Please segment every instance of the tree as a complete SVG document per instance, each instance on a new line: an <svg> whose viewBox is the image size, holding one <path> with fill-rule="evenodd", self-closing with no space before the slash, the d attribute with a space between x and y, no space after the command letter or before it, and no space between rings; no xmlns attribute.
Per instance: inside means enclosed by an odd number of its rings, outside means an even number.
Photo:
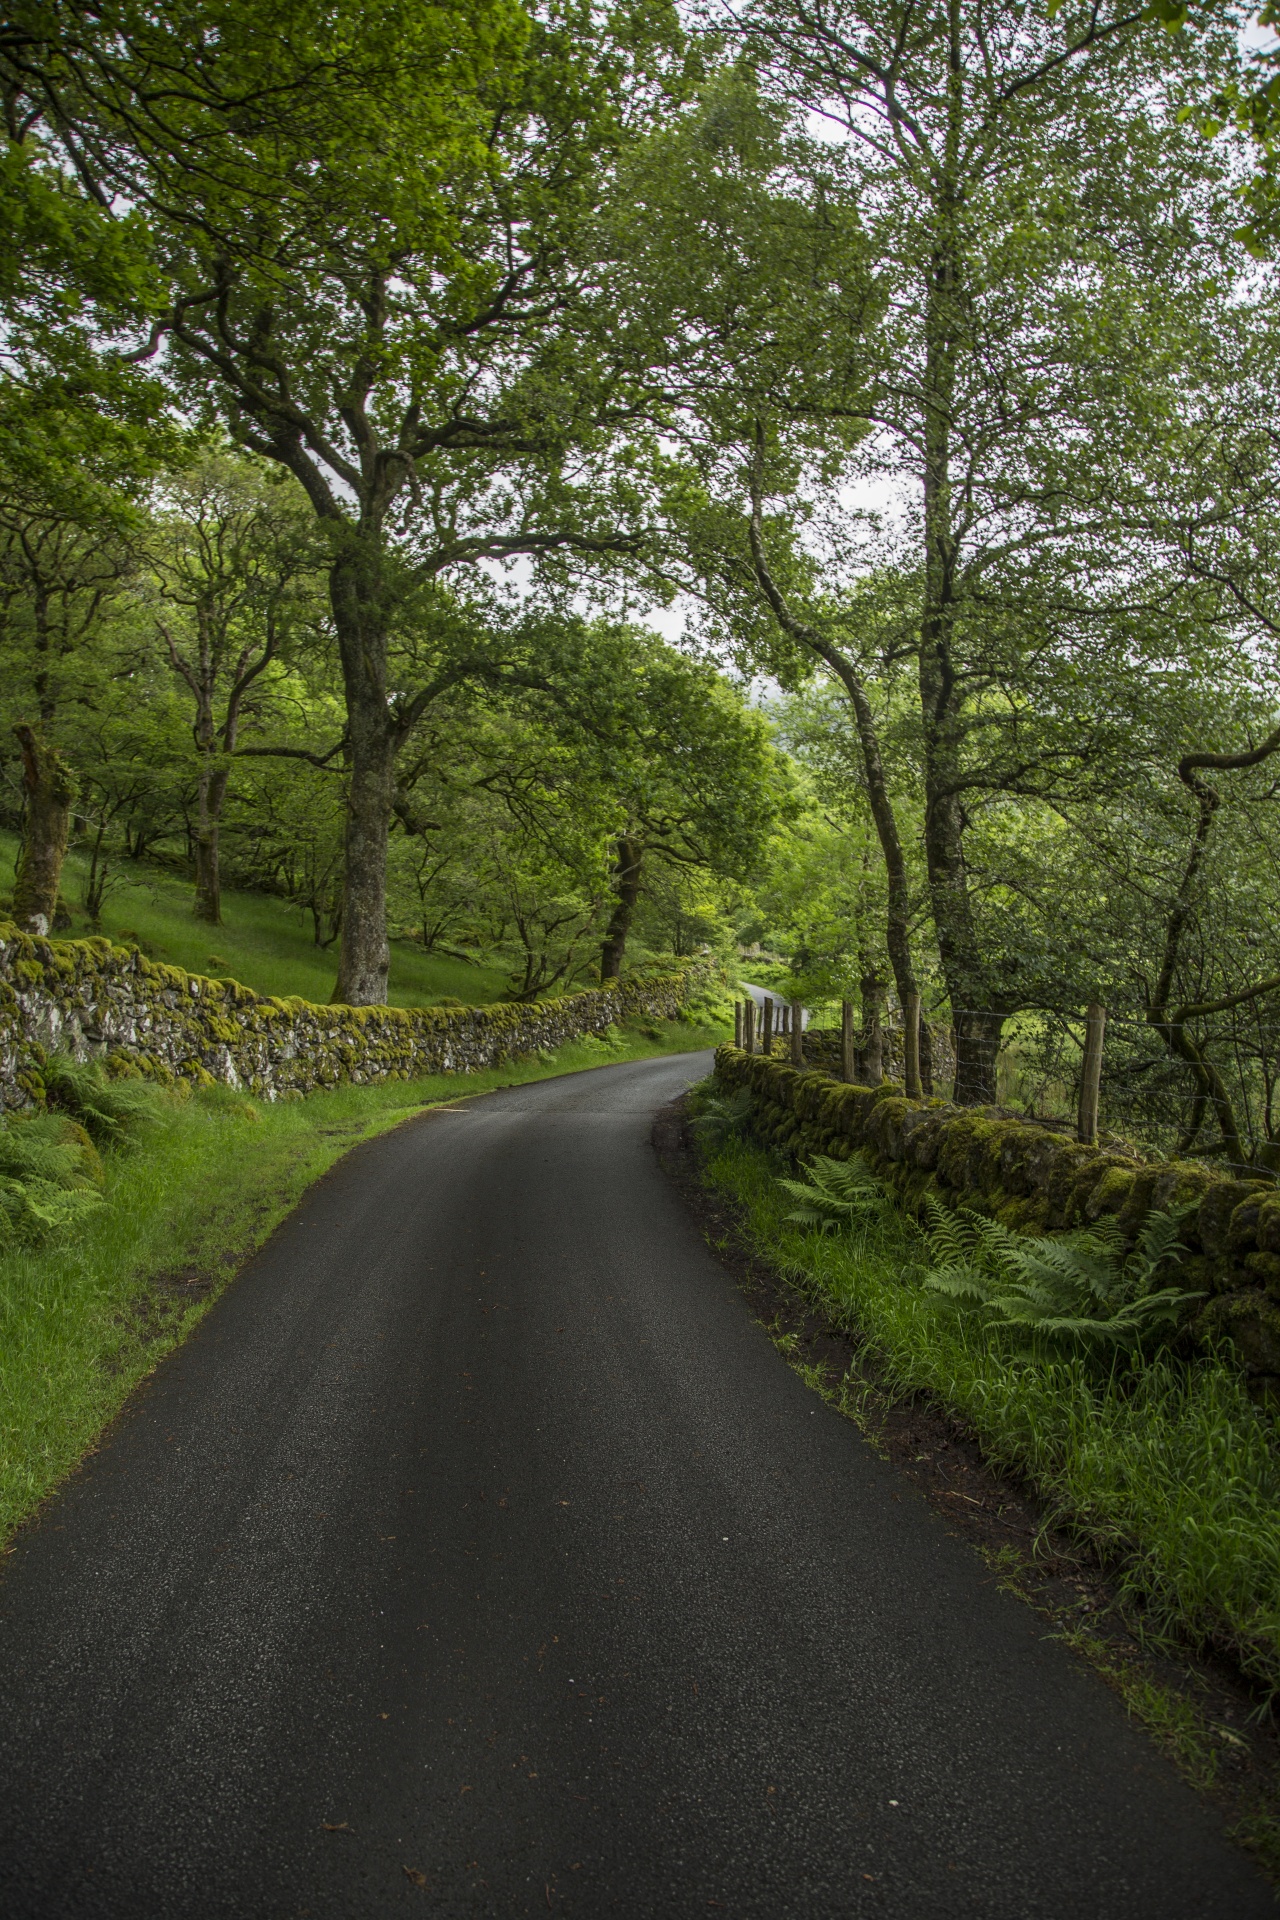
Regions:
<svg viewBox="0 0 1280 1920"><path fill-rule="evenodd" d="M281 37L261 35L257 10L233 4L189 8L180 19L125 8L91 21L50 9L50 55L28 97L95 191L148 212L157 263L171 291L151 338L184 402L220 417L239 444L287 468L301 485L327 541L330 609L344 679L349 759L345 900L337 997L361 1004L386 998L385 866L398 756L439 691L493 662L456 647L424 678L395 683L395 639L451 597L439 583L486 561L578 549L591 554L627 547L626 499L579 483L569 466L625 407L625 378L592 292L589 233L604 176L630 122L649 110L658 41L642 7L617 35L586 6L551 7L532 22L508 0L405 11L375 0L354 0L323 16L296 6Z"/></svg>
<svg viewBox="0 0 1280 1920"><path fill-rule="evenodd" d="M82 682L86 653L133 564L125 503L118 496L98 503L97 516L85 516L83 501L41 497L12 476L0 476L0 648L10 692L18 707L14 727L21 753L22 837L14 911L20 925L33 932L49 933L57 918L61 870L69 839L76 782L58 745L57 728L65 700Z"/></svg>
<svg viewBox="0 0 1280 1920"><path fill-rule="evenodd" d="M303 501L292 487L270 483L253 463L210 450L192 467L172 476L161 491L147 554L153 579L152 616L173 670L189 690L194 703L193 734L198 760L194 914L196 918L220 925L219 827L240 730L268 668L278 661L293 624L315 618L312 578L316 570Z"/></svg>
<svg viewBox="0 0 1280 1920"><path fill-rule="evenodd" d="M774 404L728 434L722 416L702 462L724 507L747 496L749 524L725 538L735 571L782 577L774 612L810 645L851 629L844 605L849 564L893 563L912 581L918 609L913 650L931 912L957 1033L957 1099L992 1100L996 1055L1006 1015L1026 1000L1028 983L992 938L966 844L982 794L1065 795L1097 752L1097 731L1079 691L1086 672L1115 674L1132 642L1130 552L1079 455L1108 432L1118 395L1171 376L1165 345L1169 310L1210 312L1221 291L1218 249L1187 242L1193 218L1225 235L1227 196L1211 162L1176 120L1187 61L1171 40L1153 41L1135 13L1064 10L1053 24L1011 6L995 13L957 0L923 19L898 3L849 5L842 0L761 0L738 16L749 49L776 99L835 124L842 144L821 157L812 190L860 215L876 270L879 316L860 303L860 363L831 403L826 469L813 451L821 408ZM892 483L902 502L899 535L870 544L831 492L832 465L851 478ZM849 417L857 413L868 431L850 446ZM1146 449L1132 436L1125 450L1138 470Z"/></svg>
<svg viewBox="0 0 1280 1920"><path fill-rule="evenodd" d="M1218 84L1193 116L1209 138L1221 133L1225 125L1245 133L1255 145L1256 165L1253 175L1239 191L1247 212L1247 221L1239 236L1258 259L1268 257L1280 234L1280 45L1280 41L1250 47L1242 63L1242 71L1222 81L1218 61L1214 62ZM1207 31L1215 40L1220 29L1223 11L1217 0L1199 6L1192 0L1149 0L1144 15L1169 30ZM1255 29L1280 29L1280 9L1273 0L1265 0L1250 23Z"/></svg>
<svg viewBox="0 0 1280 1920"><path fill-rule="evenodd" d="M608 798L613 812L611 862L612 907L601 950L600 977L604 982L621 974L631 927L652 863L701 870L718 878L743 880L758 863L769 833L788 804L785 774L769 738L767 724L707 663L693 662L643 631L602 625L580 630L581 651L575 673L563 667L556 676L556 699L545 718Z"/></svg>

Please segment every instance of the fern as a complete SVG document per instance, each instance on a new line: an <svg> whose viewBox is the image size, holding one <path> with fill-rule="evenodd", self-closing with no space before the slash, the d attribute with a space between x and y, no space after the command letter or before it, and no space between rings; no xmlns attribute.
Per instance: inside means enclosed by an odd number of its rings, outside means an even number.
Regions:
<svg viewBox="0 0 1280 1920"><path fill-rule="evenodd" d="M35 1242L68 1227L102 1203L98 1188L102 1165L84 1130L69 1120L57 1115L16 1116L0 1123L0 1242Z"/></svg>
<svg viewBox="0 0 1280 1920"><path fill-rule="evenodd" d="M67 1054L55 1054L46 1062L41 1075L50 1105L74 1117L99 1145L118 1145L136 1134L158 1117L162 1097L155 1087L137 1079L111 1080L97 1062L80 1063Z"/></svg>
<svg viewBox="0 0 1280 1920"><path fill-rule="evenodd" d="M711 1093L701 1097L699 1108L691 1123L712 1155L717 1153L729 1138L740 1136L746 1129L750 1116L752 1103L749 1089L739 1089L727 1095Z"/></svg>
<svg viewBox="0 0 1280 1920"><path fill-rule="evenodd" d="M1185 1214L1154 1212L1147 1216L1132 1252L1126 1254L1124 1238L1114 1220L1070 1235L1025 1238L963 1209L952 1215L932 1196L926 1196L926 1241L934 1265L925 1275L924 1286L954 1302L977 1307L988 1322L1051 1340L1114 1350L1134 1347L1151 1334L1175 1326L1186 1306L1204 1295L1156 1282L1164 1264L1184 1250L1176 1237Z"/></svg>
<svg viewBox="0 0 1280 1920"><path fill-rule="evenodd" d="M816 1156L806 1169L807 1180L780 1179L779 1184L801 1205L786 1216L789 1221L825 1232L835 1231L879 1214L884 1204L884 1190L859 1156L843 1161L825 1156Z"/></svg>
<svg viewBox="0 0 1280 1920"><path fill-rule="evenodd" d="M101 1195L92 1189L70 1189L37 1179L18 1181L0 1174L0 1246L7 1241L38 1242L53 1231L67 1228L103 1204Z"/></svg>

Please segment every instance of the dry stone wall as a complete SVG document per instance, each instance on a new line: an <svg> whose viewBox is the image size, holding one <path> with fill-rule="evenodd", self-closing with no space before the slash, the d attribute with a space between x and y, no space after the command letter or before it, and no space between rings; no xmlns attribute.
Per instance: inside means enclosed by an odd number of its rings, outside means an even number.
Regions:
<svg viewBox="0 0 1280 1920"><path fill-rule="evenodd" d="M1229 1339L1261 1398L1280 1406L1280 1190L1272 1180L1230 1179L1193 1162L1150 1162L1096 1148L993 1108L960 1108L935 1100L909 1101L897 1085L863 1088L835 1080L825 1072L794 1070L779 1061L724 1046L716 1054L716 1079L725 1089L748 1088L752 1098L752 1130L764 1141L800 1161L819 1153L842 1159L860 1151L904 1204L917 1206L924 1191L999 1220L1013 1231L1042 1232L1069 1229L1112 1216L1132 1240L1150 1209L1189 1209L1180 1236L1187 1249L1179 1278L1209 1296L1192 1324L1191 1333L1206 1343Z"/></svg>
<svg viewBox="0 0 1280 1920"><path fill-rule="evenodd" d="M260 996L233 981L191 975L100 939L64 942L32 937L0 922L0 1107L24 1107L41 1098L40 1068L51 1051L67 1050L79 1058L97 1057L155 1078L226 1084L268 1098L338 1085L479 1069L604 1031L626 1017L672 1018L710 975L696 962L677 971L633 973L622 982L531 1005L501 1004L470 1008L355 1008Z"/></svg>

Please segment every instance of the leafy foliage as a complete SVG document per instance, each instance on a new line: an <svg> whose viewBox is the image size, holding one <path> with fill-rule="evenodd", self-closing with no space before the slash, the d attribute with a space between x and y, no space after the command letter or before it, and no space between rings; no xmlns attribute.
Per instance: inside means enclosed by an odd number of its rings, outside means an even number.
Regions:
<svg viewBox="0 0 1280 1920"><path fill-rule="evenodd" d="M802 1204L785 1216L789 1221L816 1228L823 1233L838 1231L879 1217L886 1203L883 1188L861 1157L856 1155L845 1161L819 1155L806 1167L807 1181L782 1178L780 1186Z"/></svg>
<svg viewBox="0 0 1280 1920"><path fill-rule="evenodd" d="M101 1204L100 1184L103 1171L95 1149L82 1128L59 1115L11 1116L0 1123L0 1242L39 1242L51 1233L70 1227Z"/></svg>
<svg viewBox="0 0 1280 1920"><path fill-rule="evenodd" d="M739 1137L748 1129L752 1104L749 1090L741 1088L729 1094L707 1093L699 1097L698 1108L691 1123L707 1151L715 1155L729 1139Z"/></svg>
<svg viewBox="0 0 1280 1920"><path fill-rule="evenodd" d="M1023 1237L964 1208L953 1213L932 1195L925 1195L928 1251L935 1264L924 1278L925 1287L960 1304L977 1308L989 1324L1020 1329L1029 1336L1099 1348L1126 1349L1176 1325L1186 1306L1203 1294L1157 1283L1168 1262L1183 1250L1177 1239L1183 1214L1153 1211L1147 1217L1131 1252L1114 1221L1068 1235Z"/></svg>
<svg viewBox="0 0 1280 1920"><path fill-rule="evenodd" d="M163 1097L156 1088L138 1079L110 1079L97 1062L78 1063L67 1054L56 1054L46 1063L42 1075L49 1104L74 1118L97 1145L117 1145L134 1136L159 1117Z"/></svg>

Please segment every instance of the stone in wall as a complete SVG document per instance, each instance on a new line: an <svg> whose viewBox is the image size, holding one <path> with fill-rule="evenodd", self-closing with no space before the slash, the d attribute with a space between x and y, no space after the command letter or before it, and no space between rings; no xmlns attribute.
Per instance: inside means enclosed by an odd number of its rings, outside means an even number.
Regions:
<svg viewBox="0 0 1280 1920"><path fill-rule="evenodd" d="M476 1070L595 1034L628 1017L670 1018L677 1015L691 992L709 981L714 970L699 961L672 971L637 971L614 983L549 1001L464 1008L346 1007L259 996L234 981L206 979L159 963L102 939L51 942L0 923L0 1107L23 1107L43 1097L38 1070L52 1050L116 1061L156 1078L227 1084L268 1099L341 1084Z"/></svg>

